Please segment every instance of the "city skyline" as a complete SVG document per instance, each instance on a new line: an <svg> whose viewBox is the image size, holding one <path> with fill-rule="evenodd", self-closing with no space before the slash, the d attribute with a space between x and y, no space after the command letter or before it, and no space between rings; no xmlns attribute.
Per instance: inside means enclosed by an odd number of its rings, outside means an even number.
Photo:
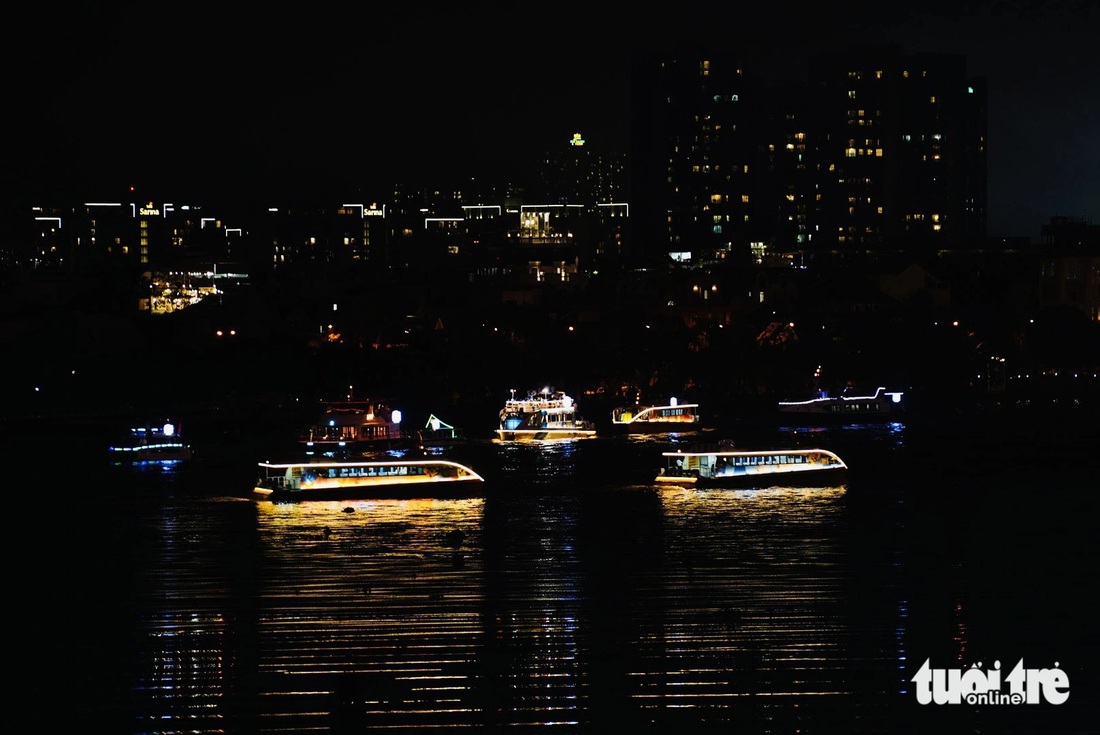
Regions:
<svg viewBox="0 0 1100 735"><path fill-rule="evenodd" d="M122 195L130 185L169 197L200 199L212 192L259 198L275 195L385 196L388 186L401 182L445 185L456 178L502 176L580 131L594 149L627 153L630 55L643 48L673 49L684 44L743 51L757 72L792 78L804 75L807 54L854 44L896 42L912 53L962 53L970 76L986 78L989 90L989 236L1037 238L1040 227L1055 215L1093 219L1100 215L1100 102L1099 63L1085 37L1097 10L1066 1L956 11L930 6L921 14L842 4L785 23L777 11L705 16L709 25L620 5L578 9L568 5L540 11L524 5L474 3L421 18L399 8L371 11L323 3L287 19L204 9L154 25L135 3L62 12L48 24L29 24L15 52L21 67L35 70L13 80L17 105L14 163L16 197Z"/></svg>

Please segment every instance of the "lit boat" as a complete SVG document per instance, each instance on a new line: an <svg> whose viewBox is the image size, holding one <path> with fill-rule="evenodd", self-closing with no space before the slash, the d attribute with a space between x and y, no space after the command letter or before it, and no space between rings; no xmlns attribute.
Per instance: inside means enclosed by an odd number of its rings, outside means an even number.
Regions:
<svg viewBox="0 0 1100 735"><path fill-rule="evenodd" d="M821 390L815 398L799 401L779 401L778 411L786 416L822 419L826 418L857 421L889 418L904 412L903 391L889 391L884 387L878 387L873 395L851 395L846 392L838 396L830 396L827 391Z"/></svg>
<svg viewBox="0 0 1100 735"><path fill-rule="evenodd" d="M437 447L447 447L464 442L459 430L438 418L431 413L424 427L417 431L417 443L420 448Z"/></svg>
<svg viewBox="0 0 1100 735"><path fill-rule="evenodd" d="M701 423L698 403L679 403L674 397L668 404L628 407L616 407L611 414L611 421L614 428L634 433L662 433L685 432L699 430Z"/></svg>
<svg viewBox="0 0 1100 735"><path fill-rule="evenodd" d="M843 479L848 467L834 452L823 449L801 449L741 450L720 446L712 449L700 449L689 451L669 451L662 454L666 459L666 465L655 478L656 482L679 484L740 485L766 486L793 483L804 485L808 482L829 484Z"/></svg>
<svg viewBox="0 0 1100 735"><path fill-rule="evenodd" d="M409 443L401 424L401 411L382 403L369 400L348 400L322 401L320 415L298 436L298 442L308 455L322 455L332 457L361 455L366 452L379 451L402 447Z"/></svg>
<svg viewBox="0 0 1100 735"><path fill-rule="evenodd" d="M594 437L597 431L591 422L578 417L576 403L573 398L561 391L545 388L540 393L531 392L525 399L516 399L514 389L499 415L499 427L496 432L497 440L512 442L574 440Z"/></svg>
<svg viewBox="0 0 1100 735"><path fill-rule="evenodd" d="M323 499L452 497L472 494L470 487L483 482L483 478L469 466L442 459L395 459L391 460L348 462L259 463L259 476L253 493L274 501L291 500Z"/></svg>
<svg viewBox="0 0 1100 735"><path fill-rule="evenodd" d="M169 421L158 427L150 425L130 428L127 441L109 446L108 450L112 460L118 463L140 464L145 463L164 463L184 461L192 458L192 447L182 439L178 427Z"/></svg>

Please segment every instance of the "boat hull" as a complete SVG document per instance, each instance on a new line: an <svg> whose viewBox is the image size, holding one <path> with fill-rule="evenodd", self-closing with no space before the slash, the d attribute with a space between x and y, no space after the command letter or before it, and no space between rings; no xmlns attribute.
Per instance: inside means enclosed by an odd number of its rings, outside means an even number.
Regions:
<svg viewBox="0 0 1100 735"><path fill-rule="evenodd" d="M393 483L381 485L363 485L334 488L317 488L304 490L274 489L258 486L254 488L254 494L257 499L288 503L308 501L409 499L441 499L474 498L484 496L484 482L472 481L427 482L399 484Z"/></svg>
<svg viewBox="0 0 1100 735"><path fill-rule="evenodd" d="M655 434L687 433L701 431L701 422L681 422L641 421L633 422L613 422L612 427L614 431L621 433Z"/></svg>
<svg viewBox="0 0 1100 735"><path fill-rule="evenodd" d="M827 468L793 472L771 473L747 473L733 474L714 477L703 477L687 475L661 474L654 481L661 484L704 487L753 488L778 487L832 487L844 484L848 478L847 468Z"/></svg>
<svg viewBox="0 0 1100 735"><path fill-rule="evenodd" d="M441 459L429 460L346 462L260 463L258 479L253 489L255 496L276 501L323 500L385 498L436 498L475 497L481 494L484 478L467 466Z"/></svg>
<svg viewBox="0 0 1100 735"><path fill-rule="evenodd" d="M596 434L595 430L587 429L548 429L526 430L514 430L500 429L496 431L498 441L507 442L532 442L563 441L593 438Z"/></svg>

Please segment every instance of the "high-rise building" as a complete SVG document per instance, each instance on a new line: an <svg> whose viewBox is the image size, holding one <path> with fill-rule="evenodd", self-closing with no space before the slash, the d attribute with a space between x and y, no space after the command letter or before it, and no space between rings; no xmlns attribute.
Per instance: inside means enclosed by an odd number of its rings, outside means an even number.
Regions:
<svg viewBox="0 0 1100 735"><path fill-rule="evenodd" d="M984 83L967 78L965 56L954 54L906 54L893 45L819 54L811 59L810 78L820 140L817 154L821 197L813 218L824 245L843 252L903 249L929 252L983 240L986 232L986 108Z"/></svg>
<svg viewBox="0 0 1100 735"><path fill-rule="evenodd" d="M984 239L986 218L985 89L981 79L967 79L965 57L948 54L909 54L889 45L818 55L810 60L807 82L774 82L763 68L748 72L737 54L700 51L636 56L632 72L631 202L633 206L631 243L637 257L705 264L719 261L758 262L767 251L851 254L904 248L931 251Z"/></svg>

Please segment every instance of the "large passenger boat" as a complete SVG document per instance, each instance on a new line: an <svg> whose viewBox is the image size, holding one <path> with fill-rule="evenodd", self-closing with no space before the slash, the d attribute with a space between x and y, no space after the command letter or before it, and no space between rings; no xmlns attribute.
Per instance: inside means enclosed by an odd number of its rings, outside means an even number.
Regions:
<svg viewBox="0 0 1100 735"><path fill-rule="evenodd" d="M624 406L613 409L611 416L612 427L617 430L632 433L669 433L694 431L701 428L701 417L698 403L680 403L673 397L666 405Z"/></svg>
<svg viewBox="0 0 1100 735"><path fill-rule="evenodd" d="M848 465L830 450L800 448L760 450L740 450L720 445L713 448L698 448L686 451L669 451L662 453L667 465L661 469L655 480L663 483L713 485L750 486L833 484L845 480Z"/></svg>
<svg viewBox="0 0 1100 735"><path fill-rule="evenodd" d="M339 499L467 497L478 492L472 488L483 482L483 477L466 465L443 459L395 459L380 461L280 463L259 462L259 477L253 490L256 495L275 501L316 499L327 500Z"/></svg>
<svg viewBox="0 0 1100 735"><path fill-rule="evenodd" d="M522 399L516 399L514 389L499 414L499 426L496 432L497 440L512 442L572 440L590 438L596 435L594 424L578 416L576 403L572 397L561 391L546 388L539 392L532 392Z"/></svg>
<svg viewBox="0 0 1100 735"><path fill-rule="evenodd" d="M366 453L404 447L411 442L401 425L401 411L379 401L350 399L322 402L318 416L298 435L298 443L308 455L335 458L360 456Z"/></svg>
<svg viewBox="0 0 1100 735"><path fill-rule="evenodd" d="M158 426L150 424L131 428L126 439L109 446L108 451L112 460L119 464L167 463L190 460L193 455L192 447L180 435L179 427L170 420Z"/></svg>
<svg viewBox="0 0 1100 735"><path fill-rule="evenodd" d="M884 387L879 387L872 395L863 395L847 391L834 397L824 390L820 390L814 398L798 401L778 401L778 412L787 418L832 419L857 421L866 420L882 420L892 418L904 412L903 391L889 391Z"/></svg>

